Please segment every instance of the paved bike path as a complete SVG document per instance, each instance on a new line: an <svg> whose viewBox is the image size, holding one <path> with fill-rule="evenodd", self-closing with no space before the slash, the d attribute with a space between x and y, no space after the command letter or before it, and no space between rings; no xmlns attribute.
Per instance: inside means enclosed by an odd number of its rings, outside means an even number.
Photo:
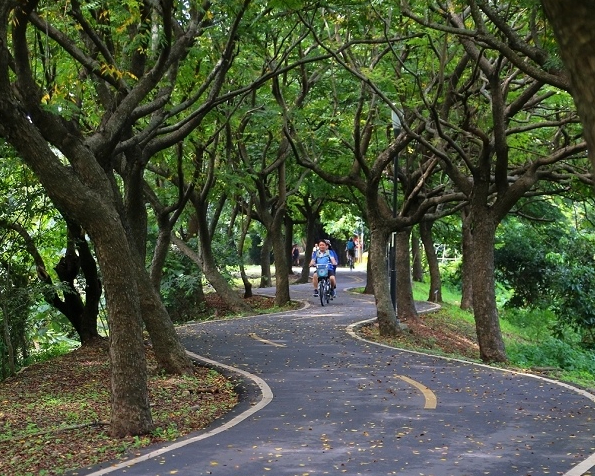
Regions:
<svg viewBox="0 0 595 476"><path fill-rule="evenodd" d="M189 325L180 331L187 350L256 376L256 383L247 384L247 395L238 409L209 429L169 445L147 450L143 457L116 466L76 472L77 474L178 475L304 476L309 475L497 475L583 475L594 463L595 405L591 394L547 380L503 371L492 368L378 346L355 338L345 330L351 323L375 317L375 308L371 297L344 292L344 288L362 284L365 274L339 270L339 297L324 308L312 295L312 285L291 286L292 299L305 299L311 304L306 309L273 315Z"/></svg>

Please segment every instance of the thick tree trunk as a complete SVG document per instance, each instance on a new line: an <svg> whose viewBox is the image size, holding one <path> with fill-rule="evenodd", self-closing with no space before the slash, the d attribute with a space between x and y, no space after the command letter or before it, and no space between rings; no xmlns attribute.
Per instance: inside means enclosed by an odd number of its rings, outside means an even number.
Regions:
<svg viewBox="0 0 595 476"><path fill-rule="evenodd" d="M134 252L130 249L126 235L115 218L109 216L102 220L92 220L88 223L81 223L93 239L103 277L109 318L110 342L109 352L111 369L111 401L110 434L115 437L144 434L152 430L153 426L147 390L147 373L142 328L141 309L133 256Z"/></svg>
<svg viewBox="0 0 595 476"><path fill-rule="evenodd" d="M270 257L272 246L272 237L267 229L267 233L262 243L261 254L261 279L259 287L263 288L272 287L271 261L271 257Z"/></svg>
<svg viewBox="0 0 595 476"><path fill-rule="evenodd" d="M473 251L472 255L473 269L473 307L475 319L477 336L480 349L480 356L483 362L506 362L507 358L502 337L497 309L495 291L494 260L495 231L497 226L484 208L479 207L474 212L473 233Z"/></svg>
<svg viewBox="0 0 595 476"><path fill-rule="evenodd" d="M399 324L392 305L389 289L387 268L386 253L387 245L389 234L387 230L383 228L375 228L371 223L370 247L369 251L370 269L370 273L374 282L374 293L377 312L377 318L380 335L387 337L391 336L395 336L401 333L402 329Z"/></svg>
<svg viewBox="0 0 595 476"><path fill-rule="evenodd" d="M412 267L412 277L413 281L418 282L423 282L423 268L422 264L421 253L420 240L418 235L414 231L411 235Z"/></svg>
<svg viewBox="0 0 595 476"><path fill-rule="evenodd" d="M591 0L576 0L570 3L563 0L542 0L542 4L553 29L558 42L562 59L569 73L572 87L571 93L573 97L583 125L583 135L588 145L588 151L593 169L595 169L595 90L593 86L593 79L595 75L595 2Z"/></svg>
<svg viewBox="0 0 595 476"><path fill-rule="evenodd" d="M138 165L143 163L140 151L136 150L128 154L130 164L124 176L125 184L125 221L130 247L136 257L135 266L142 318L150 337L159 368L169 374L193 374L193 366L180 341L168 312L161 299L160 288L163 268L169 247L172 227L176 220L170 220L170 213L162 209L156 211L159 229L159 234L151 265L150 271L146 270L147 218L146 196L143 187L144 166Z"/></svg>
<svg viewBox="0 0 595 476"><path fill-rule="evenodd" d="M464 310L471 310L473 307L473 263L472 259L473 249L473 237L471 231L471 217L469 212L467 209L463 209L461 216L462 220L462 256L461 289L461 301L460 308Z"/></svg>
<svg viewBox="0 0 595 476"><path fill-rule="evenodd" d="M276 288L275 297L275 305L281 307L290 302L289 282L290 256L287 252L285 237L283 233L283 220L284 212L277 210L277 215L273 221L273 226L268 230L268 234L272 234L272 239L273 251L275 259L275 284Z"/></svg>
<svg viewBox="0 0 595 476"><path fill-rule="evenodd" d="M134 261L134 256L115 204L114 193L108 178L103 173L93 157L87 157L88 151L75 136L69 137L69 147L79 155L80 162L85 164L84 176L93 175L94 179L90 184L83 183L82 178L63 166L31 121L13 101L13 97L4 87L0 86L0 133L7 137L36 175L56 206L86 230L94 243L103 278L109 317L110 337L110 354L112 396L110 433L114 436L135 435L144 434L152 430L153 424L148 400L145 349L142 336L142 324L135 269L130 263Z"/></svg>
<svg viewBox="0 0 595 476"><path fill-rule="evenodd" d="M428 301L438 303L442 302L441 283L441 278L438 260L434 245L432 230L434 221L423 221L419 224L420 236L425 252L429 270L430 278L430 284Z"/></svg>
<svg viewBox="0 0 595 476"><path fill-rule="evenodd" d="M397 313L399 321L419 321L412 290L411 267L410 268L411 259L410 246L411 229L409 228L403 231L397 232L396 237L396 261L395 265L397 270Z"/></svg>
<svg viewBox="0 0 595 476"><path fill-rule="evenodd" d="M155 289L148 274L143 266L137 266L137 278L138 294L144 323L149 334L159 369L169 374L179 374L192 375L194 371L192 362L186 353L168 313L159 294Z"/></svg>

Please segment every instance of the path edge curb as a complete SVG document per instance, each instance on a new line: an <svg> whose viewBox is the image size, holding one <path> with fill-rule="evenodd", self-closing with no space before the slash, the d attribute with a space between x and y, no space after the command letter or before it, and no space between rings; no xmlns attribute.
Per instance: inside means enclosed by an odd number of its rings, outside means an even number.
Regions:
<svg viewBox="0 0 595 476"><path fill-rule="evenodd" d="M216 361L189 351L185 351L191 358L206 367L217 371L233 382L239 397L239 402L233 409L215 420L205 428L191 433L174 442L165 442L156 447L152 445L147 448L154 448L142 455L118 463L110 462L102 463L110 466L98 469L101 464L95 466L94 470L90 468L91 472L85 472L83 467L69 474L84 476L101 476L171 452L177 449L213 436L237 425L265 407L273 400L274 395L270 387L263 379L249 372Z"/></svg>

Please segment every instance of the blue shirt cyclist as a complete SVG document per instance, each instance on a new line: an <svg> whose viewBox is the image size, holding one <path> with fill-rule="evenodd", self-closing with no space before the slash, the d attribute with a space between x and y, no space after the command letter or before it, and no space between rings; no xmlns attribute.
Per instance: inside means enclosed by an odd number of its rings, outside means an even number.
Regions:
<svg viewBox="0 0 595 476"><path fill-rule="evenodd" d="M320 240L318 247L318 251L313 252L310 263L310 267L314 267L318 264L329 264L328 272L332 290L333 290L333 295L336 295L336 282L335 271L338 261L335 251L329 248L330 242L327 240ZM313 275L314 295L318 296L318 275L316 270Z"/></svg>

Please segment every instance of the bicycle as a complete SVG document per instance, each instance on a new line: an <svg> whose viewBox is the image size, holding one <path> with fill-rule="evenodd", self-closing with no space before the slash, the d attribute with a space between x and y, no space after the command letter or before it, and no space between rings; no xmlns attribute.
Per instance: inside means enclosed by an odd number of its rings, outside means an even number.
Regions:
<svg viewBox="0 0 595 476"><path fill-rule="evenodd" d="M349 254L349 251L347 257L347 262L350 270L353 270L354 268L354 257Z"/></svg>
<svg viewBox="0 0 595 476"><path fill-rule="evenodd" d="M325 300L328 305L332 299L332 290L330 281L330 277L328 273L329 264L316 264L316 270L318 277L318 292L320 299L321 305L325 306Z"/></svg>

